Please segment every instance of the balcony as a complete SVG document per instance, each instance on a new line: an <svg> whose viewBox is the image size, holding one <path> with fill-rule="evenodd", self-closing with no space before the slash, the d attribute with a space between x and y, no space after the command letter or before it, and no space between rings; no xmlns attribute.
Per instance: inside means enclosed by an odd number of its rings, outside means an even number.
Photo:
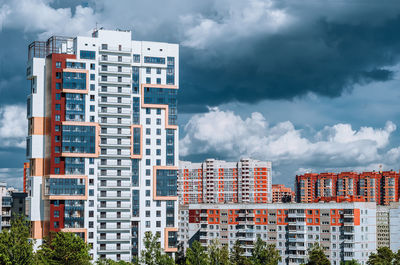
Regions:
<svg viewBox="0 0 400 265"><path fill-rule="evenodd" d="M108 79L104 79L100 77L98 78L98 82L99 84L112 85L117 85L122 86L120 85L130 86L131 82L131 80L127 78L123 80L119 80L114 78L113 79L107 78Z"/></svg>
<svg viewBox="0 0 400 265"><path fill-rule="evenodd" d="M129 106L130 108L131 104L131 101L128 99L123 100L119 102L116 100L105 100L99 99L98 102L99 105L103 105L120 106Z"/></svg>
<svg viewBox="0 0 400 265"><path fill-rule="evenodd" d="M132 49L130 48L115 46L109 46L105 47L99 47L99 52L102 53L115 53L124 54L128 54L130 55L132 51Z"/></svg>
<svg viewBox="0 0 400 265"><path fill-rule="evenodd" d="M122 246L119 248L115 247L108 247L104 248L100 247L97 248L99 253L130 253L131 249L131 247L129 246Z"/></svg>
<svg viewBox="0 0 400 265"><path fill-rule="evenodd" d="M117 64L126 65L130 65L132 61L130 58L111 58L107 57L107 58L101 56L99 61L101 62L99 63L112 64Z"/></svg>
<svg viewBox="0 0 400 265"><path fill-rule="evenodd" d="M97 238L98 242L130 242L131 238L130 234L129 233L127 237L126 234L125 234L118 237L115 235L107 235L106 237L98 236Z"/></svg>
<svg viewBox="0 0 400 265"><path fill-rule="evenodd" d="M122 86L119 90L117 87L104 87L99 90L99 94L110 95L121 96L130 96L131 94L131 88L127 87L122 88Z"/></svg>
<svg viewBox="0 0 400 265"><path fill-rule="evenodd" d="M122 70L115 70L105 69L99 68L98 72L99 74L110 75L124 75L129 76L133 73L132 72L130 68Z"/></svg>

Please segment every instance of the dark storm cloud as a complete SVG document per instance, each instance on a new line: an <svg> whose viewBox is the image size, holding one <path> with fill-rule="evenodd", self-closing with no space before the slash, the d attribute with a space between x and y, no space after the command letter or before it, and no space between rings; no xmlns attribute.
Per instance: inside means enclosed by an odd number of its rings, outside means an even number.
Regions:
<svg viewBox="0 0 400 265"><path fill-rule="evenodd" d="M216 45L209 49L198 50L191 48L182 47L181 74L181 86L186 90L180 94L181 109L188 111L192 109L198 110L195 105L202 106L209 105L213 106L233 101L251 103L266 99L291 99L295 97L304 95L309 92L329 97L338 97L346 90L351 90L355 84L364 84L375 81L386 81L392 77L391 71L385 68L393 65L398 62L400 49L400 14L393 18L389 18L379 23L372 23L364 22L355 24L348 22L333 22L323 18L319 18L306 25L297 26L292 29L276 34L239 40L234 43L225 43L225 47Z"/></svg>
<svg viewBox="0 0 400 265"><path fill-rule="evenodd" d="M25 75L26 71L26 66L28 46L34 37L33 35L25 34L20 31L8 30L0 31L1 48L0 51L0 106L4 106L6 104L25 103L28 92L26 77Z"/></svg>

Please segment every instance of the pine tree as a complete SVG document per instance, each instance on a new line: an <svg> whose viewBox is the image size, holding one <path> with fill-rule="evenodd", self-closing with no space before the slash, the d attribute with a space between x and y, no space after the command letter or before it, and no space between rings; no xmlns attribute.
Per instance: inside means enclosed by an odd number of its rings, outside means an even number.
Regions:
<svg viewBox="0 0 400 265"><path fill-rule="evenodd" d="M11 226L10 230L3 229L0 235L0 264L13 265L27 265L34 264L33 241L29 240L30 234L29 221L25 217L21 216L14 216L11 221Z"/></svg>

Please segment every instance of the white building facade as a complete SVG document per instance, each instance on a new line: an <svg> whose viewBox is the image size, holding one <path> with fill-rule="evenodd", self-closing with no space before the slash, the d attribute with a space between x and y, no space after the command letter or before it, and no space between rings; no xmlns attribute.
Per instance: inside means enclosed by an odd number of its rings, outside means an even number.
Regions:
<svg viewBox="0 0 400 265"><path fill-rule="evenodd" d="M217 238L221 244L232 247L236 240L240 242L245 251L245 255L249 256L258 236L269 244L275 244L282 258L281 264L303 264L307 262L308 249L317 243L324 249L325 253L333 265L339 265L341 261L348 261L355 259L362 264L366 264L369 255L376 250L376 203L355 202L351 203L321 203L253 204L198 204L184 205L180 207L179 238L186 249L193 241L197 240L205 247Z"/></svg>
<svg viewBox="0 0 400 265"><path fill-rule="evenodd" d="M177 44L137 41L131 41L131 31L98 29L89 37L53 37L44 42L33 42L29 47L27 77L31 85L27 101L27 110L29 129L27 140L27 157L30 163L30 172L26 185L28 194L27 203L29 217L32 222L32 236L40 245L43 238L53 231L70 231L81 235L93 248L90 253L96 258L131 261L143 248L143 238L146 231L159 234L162 248L167 252L175 253L177 236L177 178L179 130L177 124L177 94L179 86L179 48Z"/></svg>

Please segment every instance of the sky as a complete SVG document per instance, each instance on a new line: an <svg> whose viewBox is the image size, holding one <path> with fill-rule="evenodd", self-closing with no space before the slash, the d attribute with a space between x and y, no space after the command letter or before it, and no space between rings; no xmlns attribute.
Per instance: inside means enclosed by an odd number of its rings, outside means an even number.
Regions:
<svg viewBox="0 0 400 265"><path fill-rule="evenodd" d="M0 180L17 187L22 187L22 168L25 161L25 138L27 133L26 102L28 87L25 77L28 45L35 40L44 40L53 35L71 36L82 35L89 36L96 26L108 29L128 29L132 31L133 39L180 43L180 89L179 93L180 159L199 162L208 157L233 161L245 157L272 161L273 182L293 186L295 175L307 172L331 172L400 169L400 139L397 127L400 126L400 111L398 104L400 97L400 0L213 0L191 1L186 0L106 1L0 0Z"/></svg>

